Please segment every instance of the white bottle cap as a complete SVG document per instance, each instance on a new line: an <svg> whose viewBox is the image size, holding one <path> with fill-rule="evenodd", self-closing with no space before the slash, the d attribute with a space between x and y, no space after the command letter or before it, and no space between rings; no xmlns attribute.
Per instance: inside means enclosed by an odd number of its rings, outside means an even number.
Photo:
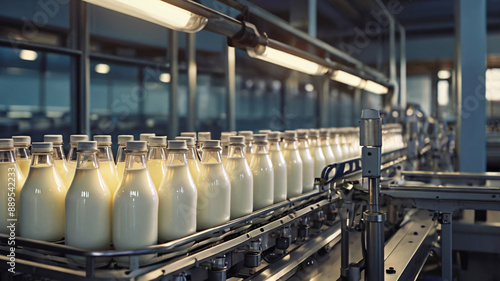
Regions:
<svg viewBox="0 0 500 281"><path fill-rule="evenodd" d="M330 130L325 128L323 128L319 130L319 135L322 137L329 137L330 133Z"/></svg>
<svg viewBox="0 0 500 281"><path fill-rule="evenodd" d="M198 139L199 141L203 141L210 140L211 138L211 133L209 132L199 132L198 135Z"/></svg>
<svg viewBox="0 0 500 281"><path fill-rule="evenodd" d="M205 142L204 140L203 147L207 148L205 147L220 147L220 141L218 140L206 140Z"/></svg>
<svg viewBox="0 0 500 281"><path fill-rule="evenodd" d="M286 130L284 134L284 138L288 140L293 140L297 138L297 132L293 130Z"/></svg>
<svg viewBox="0 0 500 281"><path fill-rule="evenodd" d="M14 146L14 140L9 138L5 139L0 139L0 148L13 148Z"/></svg>
<svg viewBox="0 0 500 281"><path fill-rule="evenodd" d="M167 136L154 136L150 137L149 136L148 142L150 146L166 146L167 142Z"/></svg>
<svg viewBox="0 0 500 281"><path fill-rule="evenodd" d="M44 141L47 142L53 142L51 143L59 145L63 143L63 136L61 135L44 135Z"/></svg>
<svg viewBox="0 0 500 281"><path fill-rule="evenodd" d="M118 135L118 144L121 145L125 145L127 141L132 141L134 140L134 136L132 135Z"/></svg>
<svg viewBox="0 0 500 281"><path fill-rule="evenodd" d="M307 138L308 134L307 130L298 130L297 132L297 136L299 139L303 139Z"/></svg>
<svg viewBox="0 0 500 281"><path fill-rule="evenodd" d="M128 141L126 144L126 150L133 151L147 151L147 142L145 141Z"/></svg>
<svg viewBox="0 0 500 281"><path fill-rule="evenodd" d="M184 140L170 140L172 141L168 141L168 149L187 149L186 141Z"/></svg>
<svg viewBox="0 0 500 281"><path fill-rule="evenodd" d="M263 130L259 130L259 133L262 134L268 134L272 132L271 130L265 129Z"/></svg>
<svg viewBox="0 0 500 281"><path fill-rule="evenodd" d="M226 143L230 142L229 141L230 136L228 132L222 132L221 135L221 142Z"/></svg>
<svg viewBox="0 0 500 281"><path fill-rule="evenodd" d="M90 138L86 135L81 134L77 135L70 135L70 143L76 144L77 142L82 141L88 141L89 139Z"/></svg>
<svg viewBox="0 0 500 281"><path fill-rule="evenodd" d="M252 140L253 136L253 132L251 131L239 131L239 135L241 136L245 136L246 138L246 140Z"/></svg>
<svg viewBox="0 0 500 281"><path fill-rule="evenodd" d="M13 136L12 138L14 141L14 145L21 145L21 146L25 145L29 145L31 142L31 137L29 136Z"/></svg>
<svg viewBox="0 0 500 281"><path fill-rule="evenodd" d="M78 151L83 150L97 150L97 142L95 141L80 141L82 142L78 142L77 147L77 149Z"/></svg>
<svg viewBox="0 0 500 281"><path fill-rule="evenodd" d="M233 144L233 143L236 144L244 144L245 140L245 137L243 136L231 136L230 135L229 142Z"/></svg>
<svg viewBox="0 0 500 281"><path fill-rule="evenodd" d="M180 135L180 136L185 137L189 137L193 138L196 143L197 137L197 136L196 132L182 132Z"/></svg>
<svg viewBox="0 0 500 281"><path fill-rule="evenodd" d="M189 146L191 146L195 145L195 139L191 137L180 136L179 138L179 136L174 139L176 140L183 140L187 142L185 143Z"/></svg>
<svg viewBox="0 0 500 281"><path fill-rule="evenodd" d="M96 141L98 145L111 145L112 141L111 135L95 135L94 137L94 141Z"/></svg>
<svg viewBox="0 0 500 281"><path fill-rule="evenodd" d="M154 133L141 133L140 136L140 141L148 141L149 137L156 136L156 134Z"/></svg>
<svg viewBox="0 0 500 281"><path fill-rule="evenodd" d="M279 132L273 131L275 132L271 131L273 132L269 132L268 135L268 139L271 140L279 140L280 138L281 133Z"/></svg>
<svg viewBox="0 0 500 281"><path fill-rule="evenodd" d="M32 145L32 152L52 152L53 150L53 143L51 142L33 142Z"/></svg>
<svg viewBox="0 0 500 281"><path fill-rule="evenodd" d="M254 134L253 136L253 140L256 141L267 141L268 136L266 135L268 134Z"/></svg>
<svg viewBox="0 0 500 281"><path fill-rule="evenodd" d="M309 136L314 137L318 137L319 135L319 131L316 129L310 129L308 132Z"/></svg>
<svg viewBox="0 0 500 281"><path fill-rule="evenodd" d="M228 133L232 136L237 136L237 132L235 131L231 131Z"/></svg>

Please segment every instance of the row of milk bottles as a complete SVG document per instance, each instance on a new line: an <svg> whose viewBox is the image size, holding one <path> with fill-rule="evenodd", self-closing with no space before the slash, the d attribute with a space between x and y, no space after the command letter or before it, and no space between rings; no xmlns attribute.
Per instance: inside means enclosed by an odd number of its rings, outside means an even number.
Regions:
<svg viewBox="0 0 500 281"><path fill-rule="evenodd" d="M142 248L161 242L173 240L226 222L314 189L314 178L319 178L325 165L357 156L357 150L352 149L348 137L337 130L321 129L278 132L263 130L258 134L246 131L222 133L221 141L211 139L209 132L185 133L167 144L166 137L150 134L141 134L141 141L134 141L132 135L120 135L118 139L119 147L115 164L111 148L111 135L96 135L91 142L86 135L70 135L71 147L66 158L62 148L62 135L46 135L41 143L33 142L30 155L30 137L23 136L0 140L0 178L6 182L13 178L17 210L12 213L8 213L9 191L4 189L1 194L2 207L0 211L2 223L7 224L9 218L19 218L20 236L47 241L56 241L65 238L68 245L89 250L105 250L110 248L111 242L116 250L126 250ZM7 230L4 224L2 234Z"/></svg>

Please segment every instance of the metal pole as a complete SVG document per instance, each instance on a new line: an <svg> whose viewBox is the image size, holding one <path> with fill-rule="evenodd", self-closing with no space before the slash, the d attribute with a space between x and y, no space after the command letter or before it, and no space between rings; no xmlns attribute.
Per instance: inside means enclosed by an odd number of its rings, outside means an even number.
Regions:
<svg viewBox="0 0 500 281"><path fill-rule="evenodd" d="M235 48L228 46L226 48L226 80L227 102L227 110L226 114L227 122L227 131L234 131L236 127L236 120L235 111L236 103L235 99L236 95L235 76Z"/></svg>
<svg viewBox="0 0 500 281"><path fill-rule="evenodd" d="M328 117L329 106L330 88L330 78L326 76L323 76L321 81L322 85L321 90L320 88L318 92L319 98L318 97L319 105L319 110L320 114L319 127L327 127L329 126Z"/></svg>
<svg viewBox="0 0 500 281"><path fill-rule="evenodd" d="M179 76L178 53L178 31L169 30L169 56L171 76L170 89L169 117L169 126L168 130L170 138L174 138L178 133L178 109L177 111L178 103L178 90Z"/></svg>
<svg viewBox="0 0 500 281"><path fill-rule="evenodd" d="M308 34L312 37L316 37L317 35L317 0L309 0L308 3Z"/></svg>
<svg viewBox="0 0 500 281"><path fill-rule="evenodd" d="M400 37L400 85L399 89L400 97L399 101L400 103L400 108L405 109L406 107L407 90L406 63L406 32L404 27L400 25L399 27Z"/></svg>
<svg viewBox="0 0 500 281"><path fill-rule="evenodd" d="M391 83L396 81L396 51L395 30L395 21L393 17L390 17L389 34L389 50L390 54L389 59L389 68L390 72L389 74ZM398 91L394 95L398 100L399 95ZM396 103L397 104L401 103L399 99ZM394 89L397 91L397 87Z"/></svg>
<svg viewBox="0 0 500 281"><path fill-rule="evenodd" d="M186 38L187 59L188 67L188 106L187 127L187 131L196 131L197 111L197 100L196 96L197 78L196 50L196 33L187 33Z"/></svg>

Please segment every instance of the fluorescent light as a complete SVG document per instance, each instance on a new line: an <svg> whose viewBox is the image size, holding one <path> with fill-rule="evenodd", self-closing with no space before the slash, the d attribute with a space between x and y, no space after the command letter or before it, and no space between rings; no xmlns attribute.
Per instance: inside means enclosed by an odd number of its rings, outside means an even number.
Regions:
<svg viewBox="0 0 500 281"><path fill-rule="evenodd" d="M331 79L348 85L355 87L360 87L363 81L364 80L359 77L351 74L341 70L338 70L334 71L331 77Z"/></svg>
<svg viewBox="0 0 500 281"><path fill-rule="evenodd" d="M169 83L171 80L171 75L168 73L161 73L159 77L159 80L164 83Z"/></svg>
<svg viewBox="0 0 500 281"><path fill-rule="evenodd" d="M303 58L272 48L268 46L259 46L255 48L250 48L246 51L250 57L255 58L275 64L291 69L308 74L313 75L321 75L325 74L329 69L319 64Z"/></svg>
<svg viewBox="0 0 500 281"><path fill-rule="evenodd" d="M105 74L109 73L110 69L109 65L105 64L97 64L95 67L95 71L100 74Z"/></svg>
<svg viewBox="0 0 500 281"><path fill-rule="evenodd" d="M32 61L36 60L38 56L37 52L30 50L21 50L19 56L22 60Z"/></svg>
<svg viewBox="0 0 500 281"><path fill-rule="evenodd" d="M442 70L438 71L437 75L439 79L449 79L451 76L451 74L449 70Z"/></svg>
<svg viewBox="0 0 500 281"><path fill-rule="evenodd" d="M367 79L363 87L364 90L377 94L385 94L388 92L388 88L382 85L377 83Z"/></svg>
<svg viewBox="0 0 500 281"><path fill-rule="evenodd" d="M109 9L138 18L179 31L192 33L200 30L208 23L206 18L186 10L160 0L84 0L84 1Z"/></svg>
<svg viewBox="0 0 500 281"><path fill-rule="evenodd" d="M305 90L308 92L310 92L314 91L314 87L311 83L307 83L305 86Z"/></svg>

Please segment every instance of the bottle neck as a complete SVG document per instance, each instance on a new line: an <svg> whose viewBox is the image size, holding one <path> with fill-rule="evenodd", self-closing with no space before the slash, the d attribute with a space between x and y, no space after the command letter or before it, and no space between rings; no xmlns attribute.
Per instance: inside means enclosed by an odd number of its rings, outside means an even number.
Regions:
<svg viewBox="0 0 500 281"><path fill-rule="evenodd" d="M267 145L269 144L262 142L254 142L251 149L252 154L268 154L268 150Z"/></svg>
<svg viewBox="0 0 500 281"><path fill-rule="evenodd" d="M227 143L221 143L222 148L222 152L221 156L226 156L227 158L229 149L229 144Z"/></svg>
<svg viewBox="0 0 500 281"><path fill-rule="evenodd" d="M85 151L78 152L77 155L77 169L94 169L99 168L99 163L97 159L97 151L87 150L83 150Z"/></svg>
<svg viewBox="0 0 500 281"><path fill-rule="evenodd" d="M71 146L69 150L67 160L70 161L77 161L77 145L72 143L71 142Z"/></svg>
<svg viewBox="0 0 500 281"><path fill-rule="evenodd" d="M202 152L201 163L221 163L221 149L219 148L214 148L210 147L212 148L204 148Z"/></svg>
<svg viewBox="0 0 500 281"><path fill-rule="evenodd" d="M308 139L302 138L300 139L299 140L299 148L301 149L305 149L309 148L309 144Z"/></svg>
<svg viewBox="0 0 500 281"><path fill-rule="evenodd" d="M147 168L147 162L146 164L147 155L147 151L129 151L131 152L126 152L125 169L126 170L138 170Z"/></svg>
<svg viewBox="0 0 500 281"><path fill-rule="evenodd" d="M309 139L310 141L310 147L319 147L321 144L319 139L317 138L311 138Z"/></svg>
<svg viewBox="0 0 500 281"><path fill-rule="evenodd" d="M298 142L295 140L285 140L285 142L284 149L287 150L297 150L298 148Z"/></svg>
<svg viewBox="0 0 500 281"><path fill-rule="evenodd" d="M103 162L104 161L113 161L113 156L112 151L110 146L105 145L101 146L98 146L98 151L99 149L98 156L99 161Z"/></svg>
<svg viewBox="0 0 500 281"><path fill-rule="evenodd" d="M320 140L320 145L323 146L330 146L330 142L329 137L321 137Z"/></svg>
<svg viewBox="0 0 500 281"><path fill-rule="evenodd" d="M148 151L148 160L165 160L166 158L165 151L164 147L158 146L151 146Z"/></svg>
<svg viewBox="0 0 500 281"><path fill-rule="evenodd" d="M62 145L54 145L53 148L53 159L56 160L65 160L65 156L64 154Z"/></svg>
<svg viewBox="0 0 500 281"><path fill-rule="evenodd" d="M0 149L0 163L11 163L16 161L16 159L15 154L13 149Z"/></svg>
<svg viewBox="0 0 500 281"><path fill-rule="evenodd" d="M126 158L125 149L126 148L125 145L119 145L117 152L116 162L118 163L119 162L125 162L125 156Z"/></svg>
<svg viewBox="0 0 500 281"><path fill-rule="evenodd" d="M31 158L31 154L29 150L28 146L23 146L19 147L15 147L15 152L17 160L18 159L27 159Z"/></svg>
<svg viewBox="0 0 500 281"><path fill-rule="evenodd" d="M196 154L196 150L195 146L188 146L188 150L186 154L187 161L188 160L197 160Z"/></svg>
<svg viewBox="0 0 500 281"><path fill-rule="evenodd" d="M169 149L167 155L166 162L167 166L172 166L187 165L187 159L186 155L188 151L189 150L183 149Z"/></svg>
<svg viewBox="0 0 500 281"><path fill-rule="evenodd" d="M244 145L240 144L242 145L229 145L228 159L229 158L245 158L245 149Z"/></svg>
<svg viewBox="0 0 500 281"><path fill-rule="evenodd" d="M52 152L38 152L33 154L33 160L31 166L34 167L42 167L51 166L54 164L53 159Z"/></svg>
<svg viewBox="0 0 500 281"><path fill-rule="evenodd" d="M281 143L277 140L271 140L269 143L270 147L270 151L281 151Z"/></svg>

